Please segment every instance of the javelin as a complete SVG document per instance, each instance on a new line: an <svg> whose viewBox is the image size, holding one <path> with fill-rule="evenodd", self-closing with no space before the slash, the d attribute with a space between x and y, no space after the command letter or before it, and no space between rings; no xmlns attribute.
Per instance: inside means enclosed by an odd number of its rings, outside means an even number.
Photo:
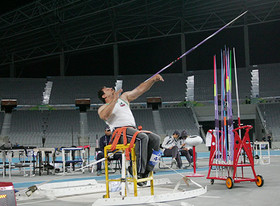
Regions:
<svg viewBox="0 0 280 206"><path fill-rule="evenodd" d="M199 43L195 46L191 48L191 49L184 53L179 57L175 60L170 63L166 66L160 70L152 76L145 81L147 81L163 71L175 63L194 50L202 44L204 43L211 38L217 34L225 28L227 27L241 17L249 11L246 11L244 12L228 23L212 34Z"/></svg>

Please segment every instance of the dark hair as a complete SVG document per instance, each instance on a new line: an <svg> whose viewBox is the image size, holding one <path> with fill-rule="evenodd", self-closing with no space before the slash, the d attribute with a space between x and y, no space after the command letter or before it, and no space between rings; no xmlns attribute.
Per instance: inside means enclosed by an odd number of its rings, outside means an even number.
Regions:
<svg viewBox="0 0 280 206"><path fill-rule="evenodd" d="M187 137L188 135L186 130L183 130L181 133L181 137Z"/></svg>
<svg viewBox="0 0 280 206"><path fill-rule="evenodd" d="M110 127L107 125L106 125L104 129L106 131L111 131Z"/></svg>
<svg viewBox="0 0 280 206"><path fill-rule="evenodd" d="M173 136L175 134L179 136L180 134L178 130L176 130L173 132Z"/></svg>
<svg viewBox="0 0 280 206"><path fill-rule="evenodd" d="M103 103L107 103L105 101L105 98L102 97L104 94L103 90L104 86L98 91L98 97Z"/></svg>

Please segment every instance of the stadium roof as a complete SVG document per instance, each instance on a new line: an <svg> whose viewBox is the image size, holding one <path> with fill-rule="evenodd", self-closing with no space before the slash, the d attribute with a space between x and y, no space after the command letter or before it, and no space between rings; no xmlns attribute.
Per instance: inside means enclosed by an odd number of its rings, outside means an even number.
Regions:
<svg viewBox="0 0 280 206"><path fill-rule="evenodd" d="M216 30L246 10L249 10L245 17L235 22L232 27L270 22L280 20L280 0L231 0L229 1L219 0L121 0L38 0L11 11L0 16L0 65L9 65L12 61L17 62L56 55L59 55L63 51L66 53L98 48L110 45L175 35L212 30Z"/></svg>

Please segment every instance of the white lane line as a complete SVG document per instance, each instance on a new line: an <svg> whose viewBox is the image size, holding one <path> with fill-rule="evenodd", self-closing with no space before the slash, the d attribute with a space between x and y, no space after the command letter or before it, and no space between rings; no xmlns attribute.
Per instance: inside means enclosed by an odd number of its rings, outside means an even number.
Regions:
<svg viewBox="0 0 280 206"><path fill-rule="evenodd" d="M182 201L180 205L183 206L194 206L194 205L189 203L183 202Z"/></svg>
<svg viewBox="0 0 280 206"><path fill-rule="evenodd" d="M49 201L53 201L51 200L43 200L39 201L30 202L22 203L18 203L17 201L17 205L19 206L20 205L34 205L32 204L39 205L36 203L48 202Z"/></svg>
<svg viewBox="0 0 280 206"><path fill-rule="evenodd" d="M222 198L219 196L201 196L199 197L207 198L211 198L215 199Z"/></svg>

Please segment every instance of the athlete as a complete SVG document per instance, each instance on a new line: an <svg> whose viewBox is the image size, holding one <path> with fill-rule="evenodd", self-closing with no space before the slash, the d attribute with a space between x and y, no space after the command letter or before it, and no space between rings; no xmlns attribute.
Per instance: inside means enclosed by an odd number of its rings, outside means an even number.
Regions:
<svg viewBox="0 0 280 206"><path fill-rule="evenodd" d="M134 117L130 108L130 102L136 99L147 91L152 87L154 83L160 81L164 81L161 75L158 74L146 81L142 83L133 90L122 93L122 89L117 91L113 88L105 87L105 86L98 91L98 96L100 100L104 103L98 110L98 114L100 118L106 122L106 124L110 126L111 131L121 127L128 127L126 133L127 141L130 142L134 134L134 133L138 131L136 123ZM150 171L153 171L154 165L149 161L154 151L160 151L160 138L157 134L151 133L139 133L136 138L135 145L135 149L137 166L137 170L138 176L142 177L147 177Z"/></svg>

